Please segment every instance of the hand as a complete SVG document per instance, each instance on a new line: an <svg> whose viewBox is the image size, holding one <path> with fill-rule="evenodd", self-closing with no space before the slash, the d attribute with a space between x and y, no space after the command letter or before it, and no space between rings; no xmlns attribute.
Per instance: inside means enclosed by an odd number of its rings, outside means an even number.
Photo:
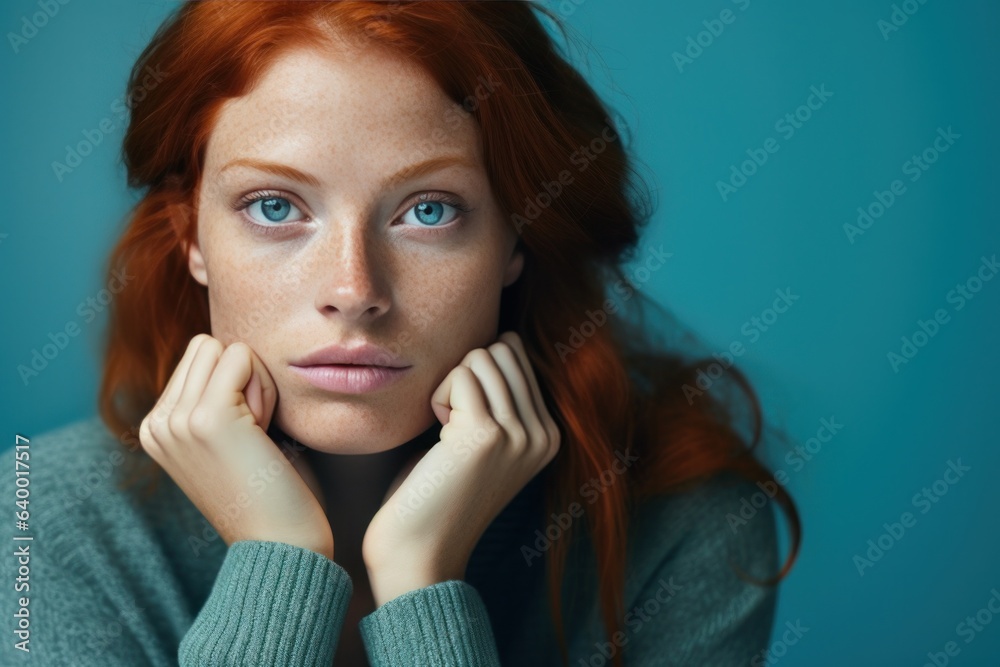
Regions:
<svg viewBox="0 0 1000 667"><path fill-rule="evenodd" d="M560 431L547 409L522 342L515 332L505 332L490 347L471 350L443 381L432 395L432 408L443 425L440 441L402 471L403 478L371 521L363 540L362 551L375 598L379 605L403 593L446 580L463 578L472 550L491 522L526 484L555 457L560 445Z"/></svg>
<svg viewBox="0 0 1000 667"><path fill-rule="evenodd" d="M143 448L171 477L217 531L227 546L239 540L277 541L307 548L333 559L333 535L317 493L304 480L299 465L308 467L299 452L289 456L266 435L277 399L276 385L258 356L242 341L225 346L207 333L193 337L158 402L142 422L139 435Z"/></svg>

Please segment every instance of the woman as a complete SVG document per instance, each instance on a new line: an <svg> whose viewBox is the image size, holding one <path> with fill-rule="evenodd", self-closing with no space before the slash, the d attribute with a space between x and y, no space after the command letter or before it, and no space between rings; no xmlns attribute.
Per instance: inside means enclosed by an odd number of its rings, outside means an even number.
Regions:
<svg viewBox="0 0 1000 667"><path fill-rule="evenodd" d="M109 263L132 278L113 306L98 421L84 422L34 440L38 583L34 650L52 663L329 665L370 664L733 664L765 659L775 600L776 537L770 509L747 518L740 502L764 488L790 512L795 545L779 576L786 574L797 551L798 519L789 497L750 452L760 437L760 410L736 368L725 370L751 400L752 437L742 437L718 388L699 383L700 365L666 352L619 312L636 293L621 265L635 254L646 202L607 109L558 53L529 3L188 2L162 26L135 65L128 89L132 114L123 146L130 185L146 191ZM82 490L58 482L82 464L106 472ZM150 67L161 74L155 87L140 83ZM653 250L646 271L663 261Z"/></svg>

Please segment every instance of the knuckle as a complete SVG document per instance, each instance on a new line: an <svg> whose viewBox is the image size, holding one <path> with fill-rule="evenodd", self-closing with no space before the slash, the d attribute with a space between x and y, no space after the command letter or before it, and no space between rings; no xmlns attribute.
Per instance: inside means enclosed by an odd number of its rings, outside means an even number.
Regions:
<svg viewBox="0 0 1000 667"><path fill-rule="evenodd" d="M549 436L545 428L540 424L531 427L528 432L531 443L539 445L547 443L549 440Z"/></svg>
<svg viewBox="0 0 1000 667"><path fill-rule="evenodd" d="M226 347L225 352L235 355L246 355L250 353L251 349L247 343L243 341L235 341Z"/></svg>
<svg viewBox="0 0 1000 667"><path fill-rule="evenodd" d="M159 404L147 415L145 422L147 423L147 431L155 438L159 438L169 435L169 431L167 423L167 419L169 416L169 411L163 406Z"/></svg>
<svg viewBox="0 0 1000 667"><path fill-rule="evenodd" d="M179 439L185 439L188 434L188 418L186 414L182 414L180 411L174 410L167 417L165 421L168 429L172 436Z"/></svg>
<svg viewBox="0 0 1000 667"><path fill-rule="evenodd" d="M149 423L150 419L148 415L140 422L139 435L140 444L145 451L148 451L152 440L152 435L150 432L150 428Z"/></svg>
<svg viewBox="0 0 1000 667"><path fill-rule="evenodd" d="M511 351L509 345L505 342L501 340L493 343L488 347L488 351L493 352L507 352Z"/></svg>
<svg viewBox="0 0 1000 667"><path fill-rule="evenodd" d="M479 347L472 350L467 353L465 359L470 362L479 361L486 361L487 359L492 357L487 349Z"/></svg>
<svg viewBox="0 0 1000 667"><path fill-rule="evenodd" d="M214 412L205 405L199 404L192 409L188 422L188 427L192 435L199 438L204 438L213 433L216 427L216 418Z"/></svg>
<svg viewBox="0 0 1000 667"><path fill-rule="evenodd" d="M525 449L528 444L528 436L526 431L520 423L515 421L507 425L506 429L508 442L516 449L520 451Z"/></svg>
<svg viewBox="0 0 1000 667"><path fill-rule="evenodd" d="M553 456L558 452L561 447L561 436L558 430L559 429L555 429L555 435L549 439L549 447Z"/></svg>
<svg viewBox="0 0 1000 667"><path fill-rule="evenodd" d="M217 339L213 337L206 335L206 338L203 344L208 350L213 351L217 354L221 354L224 349L223 344Z"/></svg>
<svg viewBox="0 0 1000 667"><path fill-rule="evenodd" d="M152 424L148 415L140 424L139 433L139 439L142 450L156 460L162 450L158 439L156 435L153 431Z"/></svg>
<svg viewBox="0 0 1000 667"><path fill-rule="evenodd" d="M481 440L488 443L495 443L500 440L503 433L501 426L494 419L486 419L477 425L474 439L477 441Z"/></svg>
<svg viewBox="0 0 1000 667"><path fill-rule="evenodd" d="M561 441L561 431L555 421L550 418L545 420L545 424L544 424L549 441L554 443L558 447Z"/></svg>
<svg viewBox="0 0 1000 667"><path fill-rule="evenodd" d="M546 441L546 463L554 458L557 454L561 446L561 435L558 427L553 424L546 424L545 430L547 434Z"/></svg>
<svg viewBox="0 0 1000 667"><path fill-rule="evenodd" d="M475 379L475 374L470 367L467 366L462 363L455 367L451 372L457 375L463 375L470 379ZM469 360L468 354L464 360Z"/></svg>

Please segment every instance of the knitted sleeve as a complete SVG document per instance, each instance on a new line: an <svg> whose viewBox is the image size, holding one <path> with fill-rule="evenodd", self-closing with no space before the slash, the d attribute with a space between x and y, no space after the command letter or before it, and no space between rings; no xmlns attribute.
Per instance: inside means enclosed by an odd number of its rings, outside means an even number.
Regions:
<svg viewBox="0 0 1000 667"><path fill-rule="evenodd" d="M372 667L381 667L391 665L444 665L493 667L500 665L498 651L484 602L474 587L465 581L450 580L405 593L383 604L360 621L359 628Z"/></svg>
<svg viewBox="0 0 1000 667"><path fill-rule="evenodd" d="M230 545L209 597L180 643L178 657L180 666L225 665L255 665L327 667L331 665L352 591L352 584L346 569L315 551L279 542L244 540Z"/></svg>

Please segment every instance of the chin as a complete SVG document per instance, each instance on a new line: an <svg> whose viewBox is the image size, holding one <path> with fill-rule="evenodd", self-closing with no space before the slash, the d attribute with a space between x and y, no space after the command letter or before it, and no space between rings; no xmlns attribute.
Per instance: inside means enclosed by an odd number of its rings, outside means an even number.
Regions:
<svg viewBox="0 0 1000 667"><path fill-rule="evenodd" d="M296 404L279 401L272 421L283 433L313 450L331 454L374 454L394 449L414 439L437 422L429 403L422 409L414 403L409 409L401 409L398 404L381 406L360 400L323 402L315 399L304 399Z"/></svg>

